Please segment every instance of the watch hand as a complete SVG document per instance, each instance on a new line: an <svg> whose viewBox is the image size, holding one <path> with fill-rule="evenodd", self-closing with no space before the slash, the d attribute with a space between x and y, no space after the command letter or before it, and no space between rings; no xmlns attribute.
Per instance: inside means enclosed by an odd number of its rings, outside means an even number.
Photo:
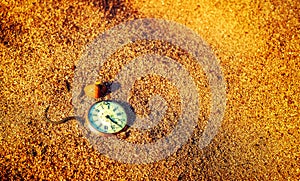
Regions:
<svg viewBox="0 0 300 181"><path fill-rule="evenodd" d="M108 115L106 115L106 119L107 118L112 122L122 128L122 126L120 125L113 119Z"/></svg>

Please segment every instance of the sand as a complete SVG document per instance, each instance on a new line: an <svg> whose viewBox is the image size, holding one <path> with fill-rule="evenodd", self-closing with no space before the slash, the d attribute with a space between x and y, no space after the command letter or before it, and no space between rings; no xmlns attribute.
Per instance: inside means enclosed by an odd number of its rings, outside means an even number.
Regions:
<svg viewBox="0 0 300 181"><path fill-rule="evenodd" d="M299 130L300 122L299 108L300 76L299 1L278 1L274 0L255 2L245 1L160 1L156 0L144 1L115 1L104 5L103 2L79 0L62 2L52 1L43 2L35 1L0 1L0 8L0 122L0 180L169 180L300 180L300 174L300 134ZM54 125L44 120L44 109L50 104L49 114L55 120L72 115L72 106L70 102L73 93L68 90L68 84L73 87L74 70L86 47L92 41L102 32L122 22L145 17L170 20L183 24L201 36L211 48L220 63L226 83L227 102L225 115L220 130L208 147L201 149L196 145L201 136L201 121L207 120L207 112L200 118L198 127L186 144L168 158L150 164L125 164L109 158L95 149L75 120L59 125ZM170 104L175 105L175 111L181 112L176 106L176 89L166 83L172 94L152 90L150 86L142 83L148 81L161 85L165 82L156 77L148 77L144 80L137 81L132 104L137 107L140 114L147 112L139 100L143 101L153 92L165 95ZM173 125L168 124L155 134L137 132L132 128L131 135L126 140L133 142L151 142L168 133ZM127 50L116 54L114 64L122 63L122 58L134 56L136 52L130 50L130 45ZM199 86L206 86L207 82L204 73L199 74ZM199 89L199 95L209 95L209 89ZM168 46L162 44L161 48L168 52ZM197 73L192 67L187 69L192 73ZM201 106L207 111L209 103Z"/></svg>

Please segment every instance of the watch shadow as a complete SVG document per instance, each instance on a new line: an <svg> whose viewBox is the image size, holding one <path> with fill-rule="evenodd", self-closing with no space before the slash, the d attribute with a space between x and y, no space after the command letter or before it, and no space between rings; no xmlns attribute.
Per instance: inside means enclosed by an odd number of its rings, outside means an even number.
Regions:
<svg viewBox="0 0 300 181"><path fill-rule="evenodd" d="M99 85L100 91L100 97L104 97L111 93L112 93L118 90L118 88L119 90L121 86L119 82L105 82Z"/></svg>

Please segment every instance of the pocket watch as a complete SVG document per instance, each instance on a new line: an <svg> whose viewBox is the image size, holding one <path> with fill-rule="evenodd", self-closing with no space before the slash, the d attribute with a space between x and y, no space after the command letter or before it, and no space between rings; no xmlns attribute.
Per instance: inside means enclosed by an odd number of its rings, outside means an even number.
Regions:
<svg viewBox="0 0 300 181"><path fill-rule="evenodd" d="M88 123L89 128L94 132L104 136L108 136L119 132L125 128L127 123L127 115L123 107L118 103L114 101L106 100L105 101L101 101L97 102L90 106L90 107L87 113L86 119Z"/></svg>
<svg viewBox="0 0 300 181"><path fill-rule="evenodd" d="M90 106L85 115L85 120L88 126L91 131L102 136L110 136L116 134L125 129L127 125L127 118L128 120L127 114L123 106L115 101L111 100L103 100L94 103ZM94 84L89 85L84 88L85 95L89 97L98 98L103 97L109 93L109 85L105 83L101 84L97 82ZM52 121L48 116L48 112L50 105L45 110L45 117L47 121L56 124L60 124L72 119L83 120L80 116L71 116L64 118L59 121Z"/></svg>

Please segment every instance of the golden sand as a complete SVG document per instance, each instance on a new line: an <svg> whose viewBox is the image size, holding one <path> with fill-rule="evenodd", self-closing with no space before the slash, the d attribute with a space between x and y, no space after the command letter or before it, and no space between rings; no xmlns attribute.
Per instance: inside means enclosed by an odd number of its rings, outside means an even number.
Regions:
<svg viewBox="0 0 300 181"><path fill-rule="evenodd" d="M111 2L104 6L102 2L81 0L64 2L48 1L43 3L33 0L27 1L0 1L0 137L0 179L5 180L35 179L56 180L219 180L300 180L300 130L299 108L300 94L300 28L299 1L283 1L271 0L251 2L247 0L239 1L166 1L162 0ZM121 22L142 17L160 18L181 23L199 34L211 47L221 64L227 87L227 102L225 115L220 130L210 145L201 150L195 143L201 135L199 131L195 131L193 136L186 144L170 157L154 163L141 165L135 164L124 164L113 160L99 153L84 136L75 120L59 125L50 124L44 120L44 110L48 105L52 105L49 112L55 120L73 114L70 102L72 95L68 90L68 82L71 86L75 67L86 47L97 35ZM135 84L136 97L132 99L132 104L137 106L141 114L147 112L138 101L148 97L151 92L144 91L138 94L139 90L153 89L142 82L147 80L158 84L164 81L157 77L149 77ZM133 132L128 141L135 142L150 142L156 139L149 133ZM169 86L172 94L151 90L155 93L165 94L169 103L176 105L176 90ZM121 63L124 55L120 52L115 55L115 64ZM167 133L173 125L167 125L164 132L157 132L157 138ZM199 86L208 84L201 73ZM198 93L206 95L208 90L204 89ZM203 105L203 110L207 110L207 105Z"/></svg>

